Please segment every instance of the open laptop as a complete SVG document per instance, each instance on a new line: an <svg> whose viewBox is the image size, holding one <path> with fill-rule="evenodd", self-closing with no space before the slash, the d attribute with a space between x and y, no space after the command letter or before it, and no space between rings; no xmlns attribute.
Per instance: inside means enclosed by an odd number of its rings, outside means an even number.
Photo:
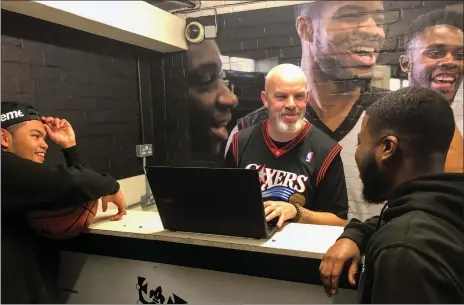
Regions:
<svg viewBox="0 0 464 305"><path fill-rule="evenodd" d="M220 235L261 239L269 239L277 230L277 218L273 221L267 223L265 217L261 190L257 171L248 169L211 168L189 167L146 166L147 178L152 191L163 226L167 230Z"/></svg>

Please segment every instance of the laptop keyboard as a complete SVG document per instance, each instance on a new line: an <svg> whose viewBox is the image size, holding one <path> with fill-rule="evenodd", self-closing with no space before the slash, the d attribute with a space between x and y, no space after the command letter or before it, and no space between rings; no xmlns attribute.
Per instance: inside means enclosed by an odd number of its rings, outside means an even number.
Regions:
<svg viewBox="0 0 464 305"><path fill-rule="evenodd" d="M267 226L269 237L271 236L278 230L277 223L275 222L269 221L271 222L267 222Z"/></svg>

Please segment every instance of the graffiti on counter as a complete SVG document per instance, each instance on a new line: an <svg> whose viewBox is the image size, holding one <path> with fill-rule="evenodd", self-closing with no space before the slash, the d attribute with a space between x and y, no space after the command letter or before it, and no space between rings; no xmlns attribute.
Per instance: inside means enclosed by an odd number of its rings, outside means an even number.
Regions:
<svg viewBox="0 0 464 305"><path fill-rule="evenodd" d="M173 293L166 301L165 295L163 295L162 288L163 287L159 286L155 289L148 290L148 285L146 282L146 278L138 276L138 282L136 288L138 291L138 299L137 304L189 304L185 300Z"/></svg>

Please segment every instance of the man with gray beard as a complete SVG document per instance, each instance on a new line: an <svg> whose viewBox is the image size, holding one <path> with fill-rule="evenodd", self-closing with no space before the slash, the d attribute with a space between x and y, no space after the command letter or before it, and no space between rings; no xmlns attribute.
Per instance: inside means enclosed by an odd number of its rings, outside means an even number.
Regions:
<svg viewBox="0 0 464 305"><path fill-rule="evenodd" d="M362 185L354 158L357 137L366 108L390 90L374 87L372 83L377 58L385 39L384 25L392 21L384 13L383 1L350 1L313 1L296 6L296 29L301 41L301 68L305 73L309 92L305 116L308 121L336 141L344 148L341 154L344 166L349 202L349 219L355 218L363 221L380 213L380 208L366 204L362 197ZM237 120L229 138L229 144L235 132L261 122L267 118L267 110L262 107Z"/></svg>
<svg viewBox="0 0 464 305"><path fill-rule="evenodd" d="M233 135L230 147L226 155L227 167L254 169L259 171L260 180L265 212L267 221L276 222L279 228L286 221L327 225L345 226L348 210L348 201L344 171L340 153L342 149L338 143L305 119L308 93L305 73L297 65L283 64L272 69L266 77L265 89L260 95L269 118L260 123L244 129Z"/></svg>

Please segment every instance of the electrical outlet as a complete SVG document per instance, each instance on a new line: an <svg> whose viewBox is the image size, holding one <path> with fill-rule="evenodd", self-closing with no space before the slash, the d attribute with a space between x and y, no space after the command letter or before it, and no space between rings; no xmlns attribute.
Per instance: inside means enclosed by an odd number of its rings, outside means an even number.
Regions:
<svg viewBox="0 0 464 305"><path fill-rule="evenodd" d="M151 156L153 155L152 144L139 144L141 145L136 145L136 156L140 158Z"/></svg>
<svg viewBox="0 0 464 305"><path fill-rule="evenodd" d="M154 206L156 203L152 194L146 194L148 195L143 195L141 198L141 208L143 209L147 208L151 206Z"/></svg>

